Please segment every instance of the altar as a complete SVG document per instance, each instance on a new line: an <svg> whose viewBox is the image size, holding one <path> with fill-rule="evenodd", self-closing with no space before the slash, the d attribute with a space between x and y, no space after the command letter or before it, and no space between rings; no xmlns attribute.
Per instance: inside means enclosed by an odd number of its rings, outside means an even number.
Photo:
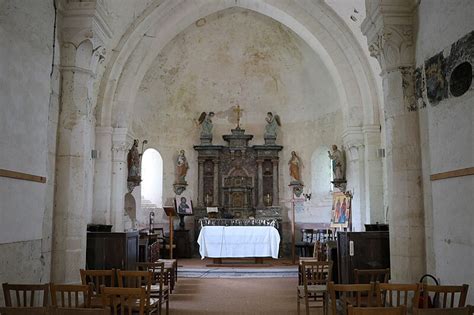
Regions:
<svg viewBox="0 0 474 315"><path fill-rule="evenodd" d="M201 230L197 242L200 248L199 250L202 260L206 257L215 258L256 258L271 257L277 260L279 251L280 236L277 230L272 226L204 226Z"/></svg>
<svg viewBox="0 0 474 315"><path fill-rule="evenodd" d="M222 247L218 243L208 245L215 236L207 230L220 231L218 236L226 236L228 240L233 239L235 244L244 244L246 237L245 231L265 231L278 234L278 245L280 241L282 218L279 193L279 155L283 147L275 143L276 135L264 135L264 144L250 145L253 135L245 133L238 122L236 129L231 129L231 133L222 135L223 139L228 145L212 145L212 135L201 136L201 143L193 147L198 152L198 179L197 204L194 208L194 232L195 240L200 242L200 253L202 257L272 257L277 258L279 248L265 251L256 250L260 245L248 243L250 247L255 249L248 252L237 252L237 248ZM240 227L202 227L202 222L208 218L238 220ZM273 220L275 226L263 228L253 226L266 224L254 224L259 220ZM243 233L238 236L233 236L237 231ZM224 225L229 225L227 221Z"/></svg>

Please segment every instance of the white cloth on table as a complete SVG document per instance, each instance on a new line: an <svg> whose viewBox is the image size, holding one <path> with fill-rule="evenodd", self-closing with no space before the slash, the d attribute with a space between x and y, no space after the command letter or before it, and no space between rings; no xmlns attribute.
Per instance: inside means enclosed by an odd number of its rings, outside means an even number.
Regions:
<svg viewBox="0 0 474 315"><path fill-rule="evenodd" d="M201 230L197 242L200 247L199 251L202 258L208 257L212 258L263 257L272 257L277 259L279 250L280 236L277 230L271 226L204 226Z"/></svg>

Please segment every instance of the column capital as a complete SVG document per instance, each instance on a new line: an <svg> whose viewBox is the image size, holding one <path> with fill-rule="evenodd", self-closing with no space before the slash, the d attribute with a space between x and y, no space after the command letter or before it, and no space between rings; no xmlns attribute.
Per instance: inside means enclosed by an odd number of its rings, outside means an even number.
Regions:
<svg viewBox="0 0 474 315"><path fill-rule="evenodd" d="M115 128L113 129L112 138L112 145L113 157L113 161L118 162L122 162L126 160L127 151L131 147L131 143L128 138L127 133L127 128Z"/></svg>
<svg viewBox="0 0 474 315"><path fill-rule="evenodd" d="M96 0L86 0L84 1L58 1L58 12L62 19L62 24L60 38L63 43L71 43L77 47L84 41L88 40L92 42L94 50L98 47L105 46L114 34L108 24L107 17L107 10L104 5L104 1Z"/></svg>
<svg viewBox="0 0 474 315"><path fill-rule="evenodd" d="M350 161L355 161L359 159L360 155L359 150L364 148L364 135L362 127L349 127L342 133L343 145L344 149L347 151L348 155Z"/></svg>
<svg viewBox="0 0 474 315"><path fill-rule="evenodd" d="M106 51L106 47L112 37L113 33L107 22L107 11L104 6L104 1L96 0L86 0L84 1L58 1L58 8L60 28L59 38L63 48L64 52L61 57L61 70L66 71L82 72L94 76L98 65L105 59ZM85 42L90 42L91 48L83 51L88 55L77 56L75 55L79 50L78 48Z"/></svg>
<svg viewBox="0 0 474 315"><path fill-rule="evenodd" d="M413 66L415 58L413 34L414 28L414 11L417 5L416 1L410 0L395 0L383 1L379 0L370 2L366 9L366 17L361 26L361 30L367 38L370 55L378 59L383 73L397 70L401 67L406 67Z"/></svg>

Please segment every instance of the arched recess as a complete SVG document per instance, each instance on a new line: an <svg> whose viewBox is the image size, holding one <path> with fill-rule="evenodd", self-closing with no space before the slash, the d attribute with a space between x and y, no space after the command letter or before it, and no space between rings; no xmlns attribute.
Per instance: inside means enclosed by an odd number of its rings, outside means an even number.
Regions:
<svg viewBox="0 0 474 315"><path fill-rule="evenodd" d="M321 58L327 67L336 86L343 110L344 126L378 125L379 119L377 95L375 85L368 62L361 48L344 23L324 2L308 3L284 2L273 0L231 0L209 1L200 0L192 1L169 0L153 2L140 18L136 21L124 35L114 53L101 82L100 93L98 102L97 125L127 128L139 85L151 64L165 45L188 26L196 21L213 13L232 7L239 7L255 11L272 18L288 27L304 40Z"/></svg>
<svg viewBox="0 0 474 315"><path fill-rule="evenodd" d="M365 53L347 26L335 12L322 0L312 2L306 1L252 0L218 0L214 1L198 0L193 1L179 0L155 0L130 27L123 36L117 47L112 50L112 56L107 66L100 85L96 115L96 122L99 127L110 127L125 130L129 127L139 87L145 75L163 47L191 24L204 17L229 8L236 7L251 10L276 20L290 29L309 45L321 59L326 67L334 84L342 108L344 132L342 143L373 149L380 146L378 88ZM354 211L363 211L372 208L382 208L379 204L369 205L362 203L353 206ZM362 195L366 192L364 187L371 187L372 182L352 187ZM370 143L366 143L366 129L370 132L374 140ZM369 174L379 171L368 169ZM361 169L366 159L363 155Z"/></svg>
<svg viewBox="0 0 474 315"><path fill-rule="evenodd" d="M144 151L142 158L141 171L142 180L141 185L141 202L142 208L147 202L151 202L154 207L161 208L163 204L163 160L159 152L154 149L150 148Z"/></svg>

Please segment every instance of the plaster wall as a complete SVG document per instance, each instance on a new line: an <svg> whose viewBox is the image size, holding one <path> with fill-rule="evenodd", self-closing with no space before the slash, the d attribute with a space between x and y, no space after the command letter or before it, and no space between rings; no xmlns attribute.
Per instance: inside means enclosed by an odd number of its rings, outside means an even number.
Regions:
<svg viewBox="0 0 474 315"><path fill-rule="evenodd" d="M0 168L47 177L46 184L0 177L0 282L25 282L36 283L49 281L50 269L54 178L59 92L59 77L57 69L52 70L53 56L53 38L54 10L52 1L6 1L0 2L0 97L0 145ZM0 298L0 305L3 304L3 294Z"/></svg>
<svg viewBox="0 0 474 315"><path fill-rule="evenodd" d="M254 134L251 144L262 144L266 112L271 111L281 116L282 124L276 143L284 145L280 163L280 203L288 209L291 195L287 186L290 181L287 164L292 150L297 151L303 162L302 176L306 191L312 190L312 163L313 152L321 147L328 147L334 143L341 143L342 125L342 111L335 87L324 64L309 46L286 27L271 19L255 12L237 8L231 8L211 15L192 24L164 47L141 83L134 110L132 132L140 139L148 139L150 147L157 149L162 156L164 173L163 200L173 196L172 185L175 179L174 162L179 149L184 149L190 165L187 177L189 185L186 192L196 199L197 187L197 156L192 146L198 143L200 128L196 120L202 111L215 111L213 144L225 144L221 135L230 133L230 129L236 127L236 115L232 110L238 103L244 110L241 124L248 134ZM315 207L318 203L327 201L326 196L320 195L306 205L303 212L297 214L297 222L329 222L330 206L324 209Z"/></svg>
<svg viewBox="0 0 474 315"><path fill-rule="evenodd" d="M420 128L423 169L423 182L425 214L427 271L439 277L444 284L474 284L474 273L470 267L474 256L474 236L472 230L474 216L472 211L474 178L470 176L434 181L430 181L429 175L474 166L474 146L473 113L474 89L471 85L470 90L460 97L450 96L434 106L428 102L426 108L420 109ZM474 29L474 21L472 17L474 6L473 1L436 1L421 1L418 11L418 32L416 40L416 65L420 66L429 58L442 51L445 55L449 54L451 44L470 32ZM470 291L467 303L472 303L474 299L474 292Z"/></svg>

